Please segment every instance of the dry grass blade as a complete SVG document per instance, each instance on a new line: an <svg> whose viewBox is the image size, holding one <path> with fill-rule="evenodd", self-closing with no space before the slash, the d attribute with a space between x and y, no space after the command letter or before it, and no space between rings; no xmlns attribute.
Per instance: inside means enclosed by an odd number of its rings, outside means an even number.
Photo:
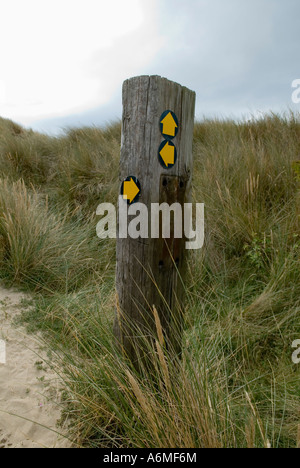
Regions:
<svg viewBox="0 0 300 468"><path fill-rule="evenodd" d="M159 343L161 346L162 348L164 345L164 336L162 327L161 322L156 308L153 304L153 313L155 320L156 329Z"/></svg>

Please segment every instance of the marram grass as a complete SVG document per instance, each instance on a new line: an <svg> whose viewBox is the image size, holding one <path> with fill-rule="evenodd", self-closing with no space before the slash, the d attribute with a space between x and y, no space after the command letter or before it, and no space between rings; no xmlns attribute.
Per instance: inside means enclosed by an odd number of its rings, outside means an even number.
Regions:
<svg viewBox="0 0 300 468"><path fill-rule="evenodd" d="M204 249L190 254L189 273L186 283L185 329L181 361L166 349L163 332L153 309L157 332L148 348L152 363L152 376L146 368L138 373L115 346L112 329L116 301L114 288L115 246L113 241L100 241L96 236L96 208L100 202L116 202L118 191L118 170L120 146L120 123L103 128L68 129L62 137L54 138L28 131L10 121L0 120L0 260L2 280L34 292L34 304L22 315L31 330L43 330L65 389L64 414L73 420L69 431L78 446L115 447L295 447L300 445L300 366L292 362L292 342L300 338L300 262L300 186L298 169L300 157L300 118L296 113L284 116L267 115L261 119L238 123L230 121L205 121L195 124L193 194L194 202L205 203L206 238Z"/></svg>

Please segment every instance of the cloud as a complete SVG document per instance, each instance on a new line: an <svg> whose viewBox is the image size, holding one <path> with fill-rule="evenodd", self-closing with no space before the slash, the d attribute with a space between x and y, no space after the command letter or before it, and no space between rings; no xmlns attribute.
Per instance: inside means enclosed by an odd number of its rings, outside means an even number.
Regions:
<svg viewBox="0 0 300 468"><path fill-rule="evenodd" d="M1 78L5 88L5 95L2 99L1 115L20 120L24 123L29 123L35 119L50 116L58 116L73 112L83 111L93 106L105 104L114 93L117 81L116 76L126 75L138 70L137 63L144 63L152 58L159 46L155 37L150 47L148 33L151 29L152 11L156 5L156 0L152 3L151 8L145 6L142 0L109 0L53 0L49 1L31 0L24 2L20 0L12 0L6 3L1 14L0 26L1 60ZM134 63L133 56L137 56L138 62Z"/></svg>
<svg viewBox="0 0 300 468"><path fill-rule="evenodd" d="M196 116L200 118L204 116L228 116L237 118L246 114L271 110L278 111L291 107L292 81L300 76L298 61L300 45L299 37L300 25L300 0L199 0L135 0L106 2L99 0L73 1L65 0L43 1L16 2L12 0L13 4L23 4L20 14L26 21L19 20L5 59L2 94L6 91L7 106L2 107L11 118L22 117L22 122L32 123L43 118L43 123L54 128L56 117L60 127L67 122L99 123L115 118L116 111L121 116L121 89L123 80L133 75L159 74L195 90L197 94ZM7 39L14 17L11 22L0 34L0 43ZM37 15L29 16L35 4L37 8ZM48 5L46 10L37 4ZM11 7L12 16L16 8ZM29 40L25 35L29 31ZM104 109L107 115L104 121Z"/></svg>
<svg viewBox="0 0 300 468"><path fill-rule="evenodd" d="M127 34L120 37L116 37L110 47L105 48L101 48L93 53L87 65L90 74L94 79L102 82L103 86L100 91L106 96L112 96L121 85L123 81L129 77L140 73L155 57L163 45L163 39L159 34L156 19L157 8L154 8L157 2L152 0L151 4L144 1L143 6L144 19L139 28Z"/></svg>
<svg viewBox="0 0 300 468"><path fill-rule="evenodd" d="M277 111L288 106L291 102L290 88L292 80L300 74L296 57L299 57L300 3L296 0L250 0L193 0L186 2L180 0L172 0L172 15L170 9L170 2L162 0L161 30L164 31L166 47L161 49L155 60L147 70L150 74L158 72L197 91L197 113L199 117L204 114L212 115L223 114L240 116L247 111L273 109Z"/></svg>

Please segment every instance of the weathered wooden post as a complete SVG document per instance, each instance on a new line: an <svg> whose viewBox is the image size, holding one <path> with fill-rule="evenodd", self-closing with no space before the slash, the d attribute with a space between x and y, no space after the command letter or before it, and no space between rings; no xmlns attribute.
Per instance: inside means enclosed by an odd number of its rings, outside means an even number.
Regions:
<svg viewBox="0 0 300 468"><path fill-rule="evenodd" d="M191 201L192 155L192 147L195 105L195 93L180 85L158 76L142 76L126 80L123 85L123 105L122 138L120 168L121 194L119 205L118 223L125 219L127 208L131 209L136 201L145 205L149 213L149 228L140 226L143 233L141 238L134 239L129 236L125 239L124 232L117 237L117 264L116 283L118 303L115 325L115 336L127 355L134 363L143 358L144 349L141 343L141 334L145 336L155 336L154 305L158 312L167 346L173 348L180 355L183 314L183 286L186 266L185 243L184 234L178 239L174 230L174 220L171 221L170 238L163 238L161 228L158 238L151 237L151 211L154 204L166 203L170 205L178 203L182 208L185 202ZM132 217L128 216L126 229Z"/></svg>

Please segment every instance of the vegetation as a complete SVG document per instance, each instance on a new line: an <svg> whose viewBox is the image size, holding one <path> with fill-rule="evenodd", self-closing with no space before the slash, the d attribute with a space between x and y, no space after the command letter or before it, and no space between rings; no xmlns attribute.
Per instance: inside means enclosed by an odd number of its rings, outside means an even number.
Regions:
<svg viewBox="0 0 300 468"><path fill-rule="evenodd" d="M0 273L2 281L33 292L33 303L22 316L31 331L43 330L55 365L62 376L65 389L64 414L72 419L71 438L80 446L115 447L300 447L300 367L292 362L292 342L300 337L300 207L299 165L300 145L300 116L291 114L286 116L268 115L260 120L239 123L228 121L204 121L195 125L193 197L195 201L206 203L206 239L204 249L191 254L189 276L186 283L187 301L183 357L180 361L166 351L158 320L156 341L152 350L155 377L144 371L139 375L113 345L112 327L115 305L114 275L115 271L115 245L112 240L102 241L96 237L96 208L100 202L115 202L118 194L118 171L120 144L120 123L103 128L70 129L62 136L55 138L25 130L11 121L0 119Z"/></svg>

